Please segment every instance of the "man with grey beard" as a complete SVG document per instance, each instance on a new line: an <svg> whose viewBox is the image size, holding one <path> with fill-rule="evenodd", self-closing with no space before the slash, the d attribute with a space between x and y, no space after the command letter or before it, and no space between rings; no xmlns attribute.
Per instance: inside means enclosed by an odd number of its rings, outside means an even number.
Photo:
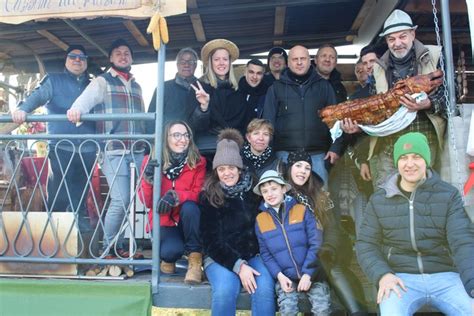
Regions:
<svg viewBox="0 0 474 316"><path fill-rule="evenodd" d="M397 9L392 12L385 22L383 30L379 36L384 37L388 46L387 50L374 66L373 73L377 93L382 93L393 87L397 81L417 75L430 73L439 68L438 64L442 48L438 46L424 45L415 38L417 26L414 26L409 15L403 11ZM398 132L380 139L371 136L370 147L368 156L374 187L378 187L390 175L396 172L392 162L393 144L399 136L408 132L420 132L426 135L428 140L433 159L431 160L433 166L439 153L438 148L442 148L446 122L446 105L443 98L444 90L442 87L428 95L426 99L416 102L410 95L406 95L401 98L401 105L407 107L409 111L416 111L417 115L415 120L406 128ZM355 132L347 129L343 127L345 132Z"/></svg>

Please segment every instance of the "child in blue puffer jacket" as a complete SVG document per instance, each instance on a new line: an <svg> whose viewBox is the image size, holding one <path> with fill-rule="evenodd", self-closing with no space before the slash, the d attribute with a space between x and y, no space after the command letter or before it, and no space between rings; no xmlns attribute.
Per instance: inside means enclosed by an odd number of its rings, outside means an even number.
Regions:
<svg viewBox="0 0 474 316"><path fill-rule="evenodd" d="M263 196L263 200L259 208L261 212L256 218L256 232L260 248L260 254L267 268L274 278L278 280L275 286L281 315L296 315L298 311L298 298L300 294L306 293L312 306L312 313L316 315L330 315L330 293L328 285L323 282L311 283L311 276L316 270L310 266L317 258L317 253L322 241L322 232L312 212L293 198L284 194L292 187L275 171L270 169L262 175L258 183L253 189L254 193Z"/></svg>

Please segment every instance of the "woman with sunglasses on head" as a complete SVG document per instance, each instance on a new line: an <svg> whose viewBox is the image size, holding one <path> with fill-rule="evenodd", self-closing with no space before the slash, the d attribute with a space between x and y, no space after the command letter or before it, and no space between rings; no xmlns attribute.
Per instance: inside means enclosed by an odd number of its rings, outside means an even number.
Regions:
<svg viewBox="0 0 474 316"><path fill-rule="evenodd" d="M348 267L352 259L353 251L351 242L345 233L341 230L339 217L334 210L334 205L327 194L323 189L323 181L316 173L312 172L312 163L311 156L304 150L289 153L286 174L286 179L293 188L287 193L295 198L298 202L307 206L314 214L322 226L323 232L323 243L318 253L319 258L314 264L317 272L312 276L312 281L327 281L334 290L339 299L350 315L357 316L368 315L363 289L358 279ZM323 266L318 266L320 262Z"/></svg>
<svg viewBox="0 0 474 316"><path fill-rule="evenodd" d="M184 254L188 254L188 270L185 277L185 283L200 283L202 279L202 259L199 229L200 219L200 211L197 204L198 197L204 183L206 160L200 154L193 141L192 131L188 124L183 121L172 121L166 125L164 132L164 139L160 169L162 171L161 192L156 212L160 215L161 235L160 233L161 249L160 257L161 261L160 268L163 273L175 273L175 262ZM148 208L153 208L153 183L155 167L159 164L155 159L150 160L147 156L142 164L143 177L139 196ZM149 227L152 227L154 210L149 211Z"/></svg>

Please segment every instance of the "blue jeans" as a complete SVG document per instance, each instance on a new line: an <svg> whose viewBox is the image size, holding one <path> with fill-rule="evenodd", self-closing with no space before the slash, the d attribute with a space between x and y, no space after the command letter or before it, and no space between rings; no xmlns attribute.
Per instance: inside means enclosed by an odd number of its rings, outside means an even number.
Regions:
<svg viewBox="0 0 474 316"><path fill-rule="evenodd" d="M130 163L134 162L136 175L139 173L144 155L143 153L117 154L109 154L106 150L102 164L102 171L106 178L109 188L109 196L110 202L104 222L104 232L103 249L105 250L112 245L114 239L116 238L116 248L123 248L123 240L117 236L121 231L125 227L126 223L131 224L128 220L131 191L130 186L131 180L130 167Z"/></svg>
<svg viewBox="0 0 474 316"><path fill-rule="evenodd" d="M241 290L241 284L239 276L235 273L215 262L204 269L212 289L212 306L211 308L213 316L220 316L235 315L237 298ZM266 268L260 256L256 256L247 261L249 265L260 273L260 276L256 276L257 288L255 293L251 295L252 315L265 316L275 316L275 311L274 280Z"/></svg>
<svg viewBox="0 0 474 316"><path fill-rule="evenodd" d="M169 263L177 261L184 253L198 252L202 252L199 229L200 219L200 210L196 202L190 201L186 201L181 205L180 214L180 218L178 226L162 226L160 229L160 256L162 260Z"/></svg>
<svg viewBox="0 0 474 316"><path fill-rule="evenodd" d="M325 162L324 158L326 154L324 153L319 153L315 154L311 154L312 164L312 171L316 173L321 177L324 182L324 185L327 189L328 179L328 171L325 166ZM276 156L286 163L287 163L289 152L287 151L276 151Z"/></svg>
<svg viewBox="0 0 474 316"><path fill-rule="evenodd" d="M407 289L407 293L400 289L402 296L400 299L393 291L388 299L384 299L380 305L381 315L412 315L424 305L429 305L437 309L441 312L449 316L464 316L473 315L474 305L474 300L468 296L458 273L454 272L441 272L443 273L423 274L417 274L397 273L396 275L401 278Z"/></svg>

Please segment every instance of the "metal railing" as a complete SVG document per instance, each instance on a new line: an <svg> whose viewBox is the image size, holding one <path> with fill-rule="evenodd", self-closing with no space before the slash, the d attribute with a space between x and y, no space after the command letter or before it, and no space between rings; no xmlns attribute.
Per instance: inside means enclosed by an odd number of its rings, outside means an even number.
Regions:
<svg viewBox="0 0 474 316"><path fill-rule="evenodd" d="M134 202L139 196L140 192L139 188L143 175L139 167L141 163L135 159L134 149L146 147L153 148L152 143L161 143L155 134L136 134L132 135L108 134L71 135L67 134L33 134L31 135L0 135L0 141L3 146L3 172L10 175L9 179L4 179L0 193L0 264L9 263L36 263L53 264L154 266L158 266L159 230L152 234L152 258L144 259L134 259L132 255L137 248L133 233L135 224L132 219L133 215ZM101 164L99 159L107 156L105 148L112 142L122 144L123 150L117 152L119 159L123 159L126 153L131 153L135 177L130 186L131 203L125 202L123 206L123 219L117 234L108 238L110 247L105 247L102 252L94 252L94 243L99 241L104 233L104 217L110 202L110 191L104 191L104 202L100 203L96 194L97 190L92 183L96 166ZM84 121L154 121L157 115L148 113L137 114L87 114L80 117ZM60 162L59 167L61 194L48 195L45 180L49 161L53 158ZM129 244L132 244L130 257L115 256L112 260L105 258L114 251L112 247L128 227L131 231ZM85 187L79 192L72 192L64 176L78 167L83 169ZM67 121L66 115L28 115L26 122L48 122ZM90 200L88 214L96 214L97 220L88 233L84 232L84 219L81 214L88 198ZM50 140L44 159L34 158L32 147L41 140ZM81 163L72 164L72 160L61 161L59 151L66 150L76 155ZM60 207L56 204L60 199L68 201L69 208ZM0 123L12 122L11 116L0 116ZM29 179L20 178L23 168L29 171ZM86 154L90 155L92 149L93 165L86 163ZM114 170L112 180L107 182L113 186L119 170ZM38 214L32 210L43 210L42 220L32 216ZM155 172L155 181L161 181L159 172ZM159 275L155 275L152 284L157 284ZM154 187L154 196L160 192ZM92 242L87 241L86 233Z"/></svg>

